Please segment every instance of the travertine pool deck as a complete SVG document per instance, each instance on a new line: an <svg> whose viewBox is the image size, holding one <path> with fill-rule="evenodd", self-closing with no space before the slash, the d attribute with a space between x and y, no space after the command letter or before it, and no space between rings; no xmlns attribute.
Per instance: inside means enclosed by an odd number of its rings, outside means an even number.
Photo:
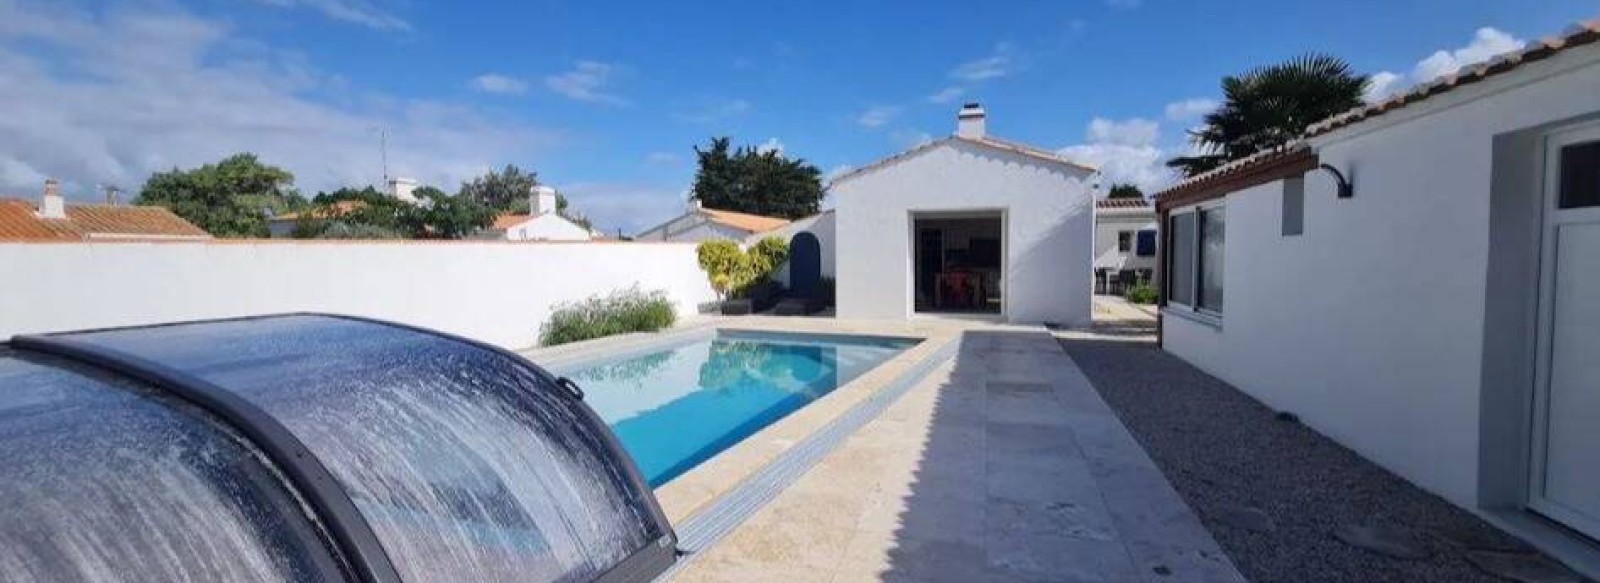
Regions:
<svg viewBox="0 0 1600 583"><path fill-rule="evenodd" d="M675 581L1243 581L1238 572L1142 449L1052 337L1042 330L967 325L938 331L960 342L955 355L719 542L690 557ZM832 331L833 322L810 320Z"/></svg>

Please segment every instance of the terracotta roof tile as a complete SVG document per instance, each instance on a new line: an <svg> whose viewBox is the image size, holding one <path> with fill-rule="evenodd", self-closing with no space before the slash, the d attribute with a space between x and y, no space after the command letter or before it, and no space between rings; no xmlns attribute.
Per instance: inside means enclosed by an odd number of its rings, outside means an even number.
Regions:
<svg viewBox="0 0 1600 583"><path fill-rule="evenodd" d="M1145 199L1141 198L1108 198L1096 200L1096 207L1103 209L1137 209L1148 208L1152 205Z"/></svg>
<svg viewBox="0 0 1600 583"><path fill-rule="evenodd" d="M330 218L352 212L365 206L365 202L353 200L336 201L330 206L317 206L300 213L292 212L274 216L272 220L296 220L308 213L321 218Z"/></svg>
<svg viewBox="0 0 1600 583"><path fill-rule="evenodd" d="M210 234L163 207L86 204L68 204L65 208L66 219L47 219L38 217L33 202L16 199L0 199L0 240L81 240L97 238L209 238Z"/></svg>
<svg viewBox="0 0 1600 583"><path fill-rule="evenodd" d="M1214 192L1242 188L1255 184L1257 179L1268 180L1278 178L1276 171L1302 172L1316 166L1317 158L1305 140L1297 140L1287 145L1262 151L1247 157L1239 159L1207 172L1189 178L1155 195L1158 207L1169 207L1181 200L1201 197Z"/></svg>
<svg viewBox="0 0 1600 583"><path fill-rule="evenodd" d="M1465 67L1454 73L1380 101L1364 105L1333 116L1310 126L1305 133L1305 137L1321 135L1404 107L1442 93L1514 70L1528 63L1544 59L1563 51L1594 43L1600 39L1600 19L1575 24L1560 36L1529 43L1522 48L1493 58L1486 62Z"/></svg>
<svg viewBox="0 0 1600 583"><path fill-rule="evenodd" d="M756 233L763 232L787 225L790 221L786 219L714 209L704 208L699 210L712 222Z"/></svg>
<svg viewBox="0 0 1600 583"><path fill-rule="evenodd" d="M516 226L528 220L532 215L525 213L509 213L498 215L495 219L491 229L495 230L504 231Z"/></svg>

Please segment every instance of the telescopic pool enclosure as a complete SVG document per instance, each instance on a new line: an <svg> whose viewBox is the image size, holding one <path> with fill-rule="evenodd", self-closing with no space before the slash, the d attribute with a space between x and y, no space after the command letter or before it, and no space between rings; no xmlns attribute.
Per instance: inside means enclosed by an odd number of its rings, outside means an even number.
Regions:
<svg viewBox="0 0 1600 583"><path fill-rule="evenodd" d="M583 403L581 390L511 353L468 340L394 324L326 315L286 315L20 337L0 346L0 572L7 581L191 580L262 581L648 581L674 563L675 535L637 468L602 421Z"/></svg>

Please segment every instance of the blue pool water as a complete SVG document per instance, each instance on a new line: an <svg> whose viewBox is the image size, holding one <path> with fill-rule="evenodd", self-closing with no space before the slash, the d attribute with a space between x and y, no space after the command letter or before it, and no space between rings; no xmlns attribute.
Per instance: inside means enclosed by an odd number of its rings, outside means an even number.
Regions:
<svg viewBox="0 0 1600 583"><path fill-rule="evenodd" d="M915 340L885 338L733 332L722 331L712 338L638 356L566 372L585 390L587 403L609 424L651 485L657 487L916 344Z"/></svg>

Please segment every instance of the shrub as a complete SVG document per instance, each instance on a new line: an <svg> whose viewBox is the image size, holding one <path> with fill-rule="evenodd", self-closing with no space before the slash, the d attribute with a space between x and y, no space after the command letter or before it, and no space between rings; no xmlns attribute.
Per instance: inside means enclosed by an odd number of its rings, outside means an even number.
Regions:
<svg viewBox="0 0 1600 583"><path fill-rule="evenodd" d="M653 332L669 327L675 322L675 311L663 290L644 292L635 286L602 296L597 295L578 302L558 304L540 330L540 344L550 346L632 332Z"/></svg>
<svg viewBox="0 0 1600 583"><path fill-rule="evenodd" d="M714 290L723 298L745 298L757 286L769 280L771 273L788 259L788 247L786 242L776 237L765 237L746 251L741 251L737 243L724 239L708 240L699 244L696 251L699 264L706 273Z"/></svg>
<svg viewBox="0 0 1600 583"><path fill-rule="evenodd" d="M1158 299L1158 293L1154 286L1149 284L1139 284L1128 289L1124 296L1128 301L1139 304L1154 304Z"/></svg>

